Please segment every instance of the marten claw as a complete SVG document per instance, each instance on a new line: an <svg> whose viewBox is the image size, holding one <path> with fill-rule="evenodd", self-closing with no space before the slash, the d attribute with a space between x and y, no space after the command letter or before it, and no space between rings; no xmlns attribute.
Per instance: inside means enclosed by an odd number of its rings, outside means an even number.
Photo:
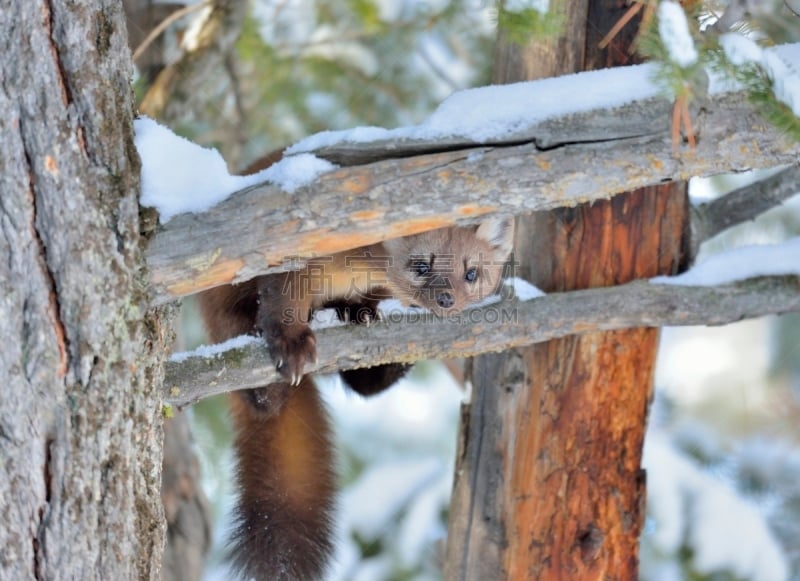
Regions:
<svg viewBox="0 0 800 581"><path fill-rule="evenodd" d="M316 346L316 339L312 330L306 325L277 325L270 330L268 340L269 352L275 364L276 369L283 377L286 382L293 386L299 385L303 377L306 363L316 362L317 357Z"/></svg>

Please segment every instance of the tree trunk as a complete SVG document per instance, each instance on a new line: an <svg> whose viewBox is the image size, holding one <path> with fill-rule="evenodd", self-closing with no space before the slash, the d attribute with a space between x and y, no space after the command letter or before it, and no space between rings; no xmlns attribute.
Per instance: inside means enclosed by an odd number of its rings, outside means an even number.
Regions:
<svg viewBox="0 0 800 581"><path fill-rule="evenodd" d="M211 544L211 521L210 506L200 483L200 465L196 454L189 421L187 414L177 413L164 423L161 495L166 522L166 540L162 557L161 581L192 581L201 579L207 554ZM132 54L157 25L182 5L178 4L154 4L152 0L122 0L127 24L129 48ZM146 85L150 85L165 64L165 48L164 37L162 33L139 58L138 69Z"/></svg>
<svg viewBox="0 0 800 581"><path fill-rule="evenodd" d="M446 577L450 579L636 579L638 574L638 539L644 519L645 480L640 465L658 336L657 329L636 329L569 337L520 350L476 358L472 367L473 401L464 413L451 519ZM685 182L631 191L602 202L523 217L517 223L516 261L519 275L549 292L620 284L638 278L674 273L683 265L688 209ZM550 41L532 42L523 49L499 39L494 82L506 82L628 63L628 48L639 22L631 22L604 52L596 44L627 9L623 4L576 1L567 3L563 35Z"/></svg>
<svg viewBox="0 0 800 581"><path fill-rule="evenodd" d="M164 456L163 460L162 497L167 525L166 544L163 557L162 581L193 581L202 579L206 559L212 540L210 507L201 486L200 464L195 452L189 421L186 413L178 413L164 423Z"/></svg>
<svg viewBox="0 0 800 581"><path fill-rule="evenodd" d="M121 3L111 0L83 3L62 1L6 0L0 10L0 112L0 306L0 335L6 341L0 352L0 376L5 384L0 404L0 515L0 579L154 579L158 577L164 530L160 498L161 422L160 395L167 336L157 314L147 314L146 282L139 231L139 161L133 144L131 66Z"/></svg>

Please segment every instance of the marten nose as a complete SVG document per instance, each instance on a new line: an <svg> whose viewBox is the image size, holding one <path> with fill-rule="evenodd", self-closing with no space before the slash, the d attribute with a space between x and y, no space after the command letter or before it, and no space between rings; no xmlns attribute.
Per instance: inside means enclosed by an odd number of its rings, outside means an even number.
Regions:
<svg viewBox="0 0 800 581"><path fill-rule="evenodd" d="M439 307L447 309L447 308L451 308L454 304L455 300L452 294L448 292L444 292L439 294L438 293L436 300Z"/></svg>

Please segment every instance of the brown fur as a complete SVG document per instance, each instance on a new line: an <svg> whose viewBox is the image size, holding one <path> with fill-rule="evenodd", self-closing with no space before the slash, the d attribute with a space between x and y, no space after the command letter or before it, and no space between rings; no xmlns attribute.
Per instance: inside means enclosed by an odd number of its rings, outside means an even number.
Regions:
<svg viewBox="0 0 800 581"><path fill-rule="evenodd" d="M262 277L257 281L260 303L255 323L267 340L271 355L282 375L292 384L297 384L303 376L305 365L316 360L316 339L308 324L314 310L343 300L355 304L362 302L373 311L379 299L393 297L405 305L416 305L438 313L459 311L496 291L511 247L514 222L510 219L489 219L477 226L459 227L440 229L311 260L303 270Z"/></svg>
<svg viewBox="0 0 800 581"><path fill-rule="evenodd" d="M307 376L299 385L291 389L277 414L263 413L247 399L247 392L238 392L230 397L233 421L237 429L235 444L238 458L237 485L240 492L235 514L235 527L232 536L231 558L233 567L248 579L286 581L318 579L322 577L329 557L333 550L333 526L332 517L335 501L335 478L329 420L312 379Z"/></svg>
<svg viewBox="0 0 800 581"><path fill-rule="evenodd" d="M459 311L495 292L501 280L505 263L510 253L513 235L513 220L509 219L489 219L476 226L446 228L409 237L390 240L383 243L386 252L401 263L387 272L387 281L394 297L404 304L415 304L436 312ZM426 276L418 276L408 263L416 260L432 261L432 271ZM453 296L453 306L446 308L441 307L437 301L445 291ZM465 280L467 271L474 268L477 272L477 278L472 284Z"/></svg>
<svg viewBox="0 0 800 581"><path fill-rule="evenodd" d="M333 548L334 475L329 420L313 381L302 373L306 364L316 359L316 338L307 323L312 312L321 307L335 307L339 318L361 325L377 318L377 301L394 296L404 304L422 306L436 312L459 310L494 292L501 277L503 264L510 252L513 220L488 220L481 225L438 230L309 261L307 269L260 277L239 285L218 287L197 296L210 339L217 343L241 334L261 332L286 382L231 394L230 403L236 435L238 501L231 550L232 565L242 577L269 580L304 581L322 578ZM388 388L407 371L409 365L391 364L341 373L345 382L362 395L370 395ZM472 282L464 279L468 270L474 268L476 276Z"/></svg>

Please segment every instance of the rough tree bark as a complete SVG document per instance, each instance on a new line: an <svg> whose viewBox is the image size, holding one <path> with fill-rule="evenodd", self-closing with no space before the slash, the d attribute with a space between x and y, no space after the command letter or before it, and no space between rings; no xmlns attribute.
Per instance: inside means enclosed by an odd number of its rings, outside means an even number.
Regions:
<svg viewBox="0 0 800 581"><path fill-rule="evenodd" d="M199 461L196 455L188 418L186 414L175 414L165 422L164 427L161 495L167 528L162 562L161 581L192 581L202 578L205 560L211 544L211 521L210 506L201 486ZM152 0L123 0L127 24L129 48L132 54L159 24L182 5L178 4L154 4ZM164 35L158 35L155 40L140 56L136 64L145 84L149 85L165 65L165 48Z"/></svg>
<svg viewBox="0 0 800 581"><path fill-rule="evenodd" d="M658 334L656 329L637 329L569 337L521 350L475 359L472 375L474 400L464 415L451 519L446 576L450 579L510 578L515 579L636 579L638 539L644 519L644 477L640 463ZM685 182L632 191L598 203L538 214L518 221L517 258L519 274L547 292L618 284L637 278L676 272L685 256L688 209ZM496 81L509 82L537 76L624 64L637 23L630 23L605 52L597 48L598 41L623 14L625 6L575 0L565 5L567 27L556 41L533 42L522 50L500 39Z"/></svg>
<svg viewBox="0 0 800 581"><path fill-rule="evenodd" d="M5 0L0 9L0 225L0 335L4 340L0 361L3 394L0 400L0 516L0 579L158 579L164 529L160 498L161 434L160 393L167 336L157 314L146 314L146 285L138 216L139 162L133 143L131 69L122 4L116 0L77 3L60 0Z"/></svg>

